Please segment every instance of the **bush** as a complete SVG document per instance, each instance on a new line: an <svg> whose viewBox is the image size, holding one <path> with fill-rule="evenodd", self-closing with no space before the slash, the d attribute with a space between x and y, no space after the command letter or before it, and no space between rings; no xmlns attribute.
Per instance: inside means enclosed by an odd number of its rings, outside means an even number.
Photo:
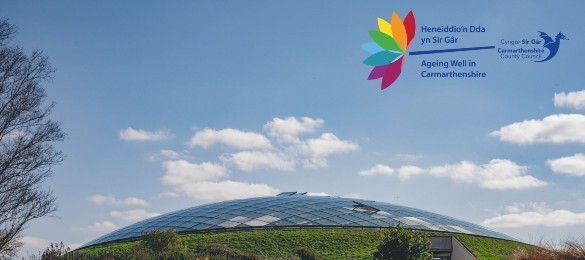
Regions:
<svg viewBox="0 0 585 260"><path fill-rule="evenodd" d="M164 230L157 229L151 231L143 232L143 237L141 241L133 242L119 246L96 248L92 250L82 250L71 252L62 244L52 244L40 257L41 260L59 260L80 259L85 260L102 259L115 260L113 259L138 260L146 260L151 259L156 260L173 259L171 260L192 259L219 259L242 260L256 260L260 258L253 254L240 251L236 249L230 248L222 244L209 244L197 250L197 254L189 249L186 244L182 243L181 238L175 230ZM38 256L33 256L28 260L39 260Z"/></svg>
<svg viewBox="0 0 585 260"><path fill-rule="evenodd" d="M215 259L219 257L228 259L247 260L255 260L260 259L256 255L249 253L244 252L234 249L222 244L209 244L197 250L198 253L197 256L203 258L207 257L211 257L211 259Z"/></svg>
<svg viewBox="0 0 585 260"><path fill-rule="evenodd" d="M432 243L427 239L425 234L419 231L402 229L399 225L395 228L391 228L381 231L382 242L377 247L378 250L372 254L373 258L379 260L428 260L432 259L432 255L429 251Z"/></svg>
<svg viewBox="0 0 585 260"><path fill-rule="evenodd" d="M68 259L72 259L69 254L70 250L68 246L67 248L62 242L60 243L51 243L43 252L40 257L41 260L49 260ZM34 257L33 255L32 259L36 259L35 255Z"/></svg>
<svg viewBox="0 0 585 260"><path fill-rule="evenodd" d="M134 259L140 260L147 259L195 259L195 254L189 250L187 246L182 243L179 235L173 230L167 230L155 229L157 230L147 231L142 233L143 237L141 241L133 242L120 246L98 248L95 250L81 250L70 253L69 259L82 259L86 260L101 259L125 259L129 260Z"/></svg>
<svg viewBox="0 0 585 260"><path fill-rule="evenodd" d="M566 241L562 247L560 248L549 245L545 245L541 247L535 247L529 250L523 249L519 249L512 255L511 260L538 260L542 259L567 260L585 260L585 244L572 241Z"/></svg>
<svg viewBox="0 0 585 260"><path fill-rule="evenodd" d="M154 229L156 230L142 232L143 238L142 243L143 247L151 250L155 253L159 253L170 250L176 247L181 245L181 241L180 237L177 232L171 229L164 231L160 229Z"/></svg>
<svg viewBox="0 0 585 260"><path fill-rule="evenodd" d="M320 254L317 251L306 248L302 247L304 248L299 248L295 250L295 254L299 256L301 259L302 260L318 260L322 258Z"/></svg>

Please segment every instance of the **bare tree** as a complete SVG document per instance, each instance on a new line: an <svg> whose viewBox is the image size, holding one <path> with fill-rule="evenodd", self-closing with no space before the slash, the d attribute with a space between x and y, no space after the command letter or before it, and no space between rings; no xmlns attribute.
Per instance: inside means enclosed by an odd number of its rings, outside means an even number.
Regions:
<svg viewBox="0 0 585 260"><path fill-rule="evenodd" d="M65 156L52 145L56 142L63 140L65 136L60 127L60 123L48 119L54 104L45 102L46 92L42 85L49 80L53 70L46 57L39 51L34 51L27 56L19 46L9 46L10 41L16 32L16 28L5 19L0 19L0 259L6 259L14 256L22 244L19 240L21 232L31 220L45 216L56 210L55 198L50 190L43 187L43 182L52 175L52 166L62 161Z"/></svg>

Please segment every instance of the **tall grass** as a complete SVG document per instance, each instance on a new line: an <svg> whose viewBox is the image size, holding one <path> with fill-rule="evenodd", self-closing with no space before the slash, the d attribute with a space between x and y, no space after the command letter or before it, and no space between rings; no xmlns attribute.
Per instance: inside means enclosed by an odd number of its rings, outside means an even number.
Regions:
<svg viewBox="0 0 585 260"><path fill-rule="evenodd" d="M572 240L568 240L559 245L555 245L551 243L541 243L541 246L526 250L527 249L520 249L513 253L511 257L512 260L585 260L585 242L582 241L580 242Z"/></svg>

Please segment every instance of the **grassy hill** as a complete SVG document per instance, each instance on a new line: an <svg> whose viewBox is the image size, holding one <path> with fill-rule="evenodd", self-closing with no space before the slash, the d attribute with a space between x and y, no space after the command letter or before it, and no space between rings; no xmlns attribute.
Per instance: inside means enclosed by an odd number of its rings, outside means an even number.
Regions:
<svg viewBox="0 0 585 260"><path fill-rule="evenodd" d="M380 233L378 229L315 228L313 229L301 229L249 230L225 232L215 232L181 235L181 241L191 250L195 251L209 244L221 244L243 252L253 253L264 259L299 259L293 252L300 248L307 248L319 253L325 259L371 259L371 255L375 250L380 241ZM515 250L519 248L530 248L534 246L518 242L461 234L439 233L426 232L430 235L452 235L456 237L471 251L480 259L505 259ZM110 251L120 251L129 250L140 242L134 241L132 242L123 242L80 249L76 253L95 256Z"/></svg>

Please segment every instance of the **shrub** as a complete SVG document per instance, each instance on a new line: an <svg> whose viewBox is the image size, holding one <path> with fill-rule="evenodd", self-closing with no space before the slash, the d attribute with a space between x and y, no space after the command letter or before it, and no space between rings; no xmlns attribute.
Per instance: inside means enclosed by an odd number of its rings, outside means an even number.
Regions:
<svg viewBox="0 0 585 260"><path fill-rule="evenodd" d="M52 243L45 249L41 255L40 259L43 260L49 260L68 259L72 259L69 255L70 250L68 246L67 248L62 242L60 243Z"/></svg>
<svg viewBox="0 0 585 260"><path fill-rule="evenodd" d="M301 260L318 260L322 258L320 254L316 251L311 249L302 247L295 250L295 254L301 258Z"/></svg>
<svg viewBox="0 0 585 260"><path fill-rule="evenodd" d="M143 247L151 250L156 253L160 253L164 251L167 251L173 248L181 245L181 241L180 237L177 232L171 229L164 231L160 229L156 229L154 230L142 232L143 238L142 243Z"/></svg>
<svg viewBox="0 0 585 260"><path fill-rule="evenodd" d="M511 260L538 260L542 259L565 260L585 260L585 244L572 241L566 241L562 247L556 247L549 245L545 245L541 247L535 247L529 250L523 249L519 249L512 255Z"/></svg>
<svg viewBox="0 0 585 260"><path fill-rule="evenodd" d="M391 228L381 231L382 242L377 247L378 250L372 254L373 258L379 260L428 260L432 259L432 255L429 251L432 243L427 239L425 234L419 231L402 229L399 225L395 228Z"/></svg>
<svg viewBox="0 0 585 260"><path fill-rule="evenodd" d="M226 259L249 260L255 260L260 259L256 255L249 253L244 252L234 249L222 244L209 244L203 247L202 247L197 250L198 254L196 255L199 257L211 257L211 259L215 259L219 257L221 258L225 257Z"/></svg>

